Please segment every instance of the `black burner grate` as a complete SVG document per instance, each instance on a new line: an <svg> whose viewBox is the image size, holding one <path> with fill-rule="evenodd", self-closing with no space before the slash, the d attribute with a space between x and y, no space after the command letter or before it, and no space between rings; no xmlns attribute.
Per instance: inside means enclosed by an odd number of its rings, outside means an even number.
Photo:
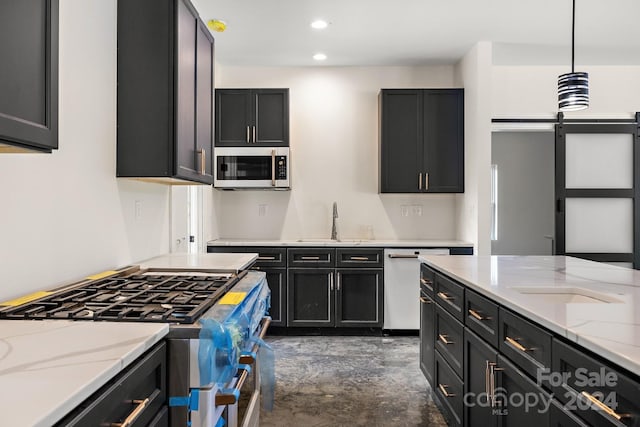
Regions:
<svg viewBox="0 0 640 427"><path fill-rule="evenodd" d="M238 278L232 275L216 276L195 275L135 274L129 276L101 279L53 294L38 300L0 311L0 318L11 319L63 319L149 322L193 323L237 282Z"/></svg>

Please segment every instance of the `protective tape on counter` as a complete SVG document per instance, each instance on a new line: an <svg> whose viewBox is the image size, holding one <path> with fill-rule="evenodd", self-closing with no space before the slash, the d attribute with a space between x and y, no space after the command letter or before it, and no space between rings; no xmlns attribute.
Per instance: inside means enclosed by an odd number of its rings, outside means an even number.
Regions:
<svg viewBox="0 0 640 427"><path fill-rule="evenodd" d="M251 373L252 367L251 365L247 364L238 364L238 369L242 369L246 371L248 372L246 373Z"/></svg>
<svg viewBox="0 0 640 427"><path fill-rule="evenodd" d="M222 417L221 416L215 426L216 427L224 427L226 424L226 422L224 418Z"/></svg>
<svg viewBox="0 0 640 427"><path fill-rule="evenodd" d="M255 360L256 358L256 352L250 351L245 351L240 353L240 357L250 357Z"/></svg>

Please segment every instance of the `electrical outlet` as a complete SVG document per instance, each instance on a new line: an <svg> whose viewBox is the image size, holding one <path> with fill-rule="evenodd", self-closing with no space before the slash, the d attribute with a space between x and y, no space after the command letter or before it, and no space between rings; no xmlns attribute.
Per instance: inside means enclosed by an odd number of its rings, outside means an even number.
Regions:
<svg viewBox="0 0 640 427"><path fill-rule="evenodd" d="M408 217L409 215L409 206L407 205L401 205L401 216L404 217Z"/></svg>
<svg viewBox="0 0 640 427"><path fill-rule="evenodd" d="M263 217L267 215L268 209L268 205L266 204L259 204L258 207L258 216L259 216Z"/></svg>
<svg viewBox="0 0 640 427"><path fill-rule="evenodd" d="M134 217L136 222L140 222L141 221L142 211L142 201L138 200L137 199L134 203Z"/></svg>
<svg viewBox="0 0 640 427"><path fill-rule="evenodd" d="M417 216L422 216L422 205L412 205L412 215Z"/></svg>

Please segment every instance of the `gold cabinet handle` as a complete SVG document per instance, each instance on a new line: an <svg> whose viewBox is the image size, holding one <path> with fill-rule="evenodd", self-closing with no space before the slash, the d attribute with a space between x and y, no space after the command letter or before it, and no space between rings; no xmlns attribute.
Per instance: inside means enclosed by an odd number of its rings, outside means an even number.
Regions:
<svg viewBox="0 0 640 427"><path fill-rule="evenodd" d="M507 342L518 350L522 352L526 352L532 350L526 348L515 339L508 336L506 336L505 339Z"/></svg>
<svg viewBox="0 0 640 427"><path fill-rule="evenodd" d="M337 291L340 291L341 289L341 273L337 273L336 276L336 287Z"/></svg>
<svg viewBox="0 0 640 427"><path fill-rule="evenodd" d="M439 384L438 387L444 396L448 398L449 397L455 397L456 395L452 393L450 393L445 389L449 386L444 384Z"/></svg>
<svg viewBox="0 0 640 427"><path fill-rule="evenodd" d="M495 388L495 373L498 371L503 371L505 368L499 368L496 363L487 361L486 381L488 381L486 388L488 391L488 397L491 403L491 407L496 407Z"/></svg>
<svg viewBox="0 0 640 427"><path fill-rule="evenodd" d="M421 303L426 304L431 304L432 302L432 301L424 297L421 297L419 298Z"/></svg>
<svg viewBox="0 0 640 427"><path fill-rule="evenodd" d="M246 135L246 142L249 143L250 143L250 126L247 126Z"/></svg>
<svg viewBox="0 0 640 427"><path fill-rule="evenodd" d="M369 258L360 256L350 256L350 260L359 261L369 261Z"/></svg>
<svg viewBox="0 0 640 427"><path fill-rule="evenodd" d="M255 125L251 128L253 128L253 143L256 143L256 127Z"/></svg>
<svg viewBox="0 0 640 427"><path fill-rule="evenodd" d="M318 256L300 256L301 260L320 260L320 257Z"/></svg>
<svg viewBox="0 0 640 427"><path fill-rule="evenodd" d="M469 315L470 315L476 319L481 321L484 320L489 319L486 317L484 317L474 310L473 309L469 309L468 311Z"/></svg>
<svg viewBox="0 0 640 427"><path fill-rule="evenodd" d="M422 190L422 173L419 173L419 190Z"/></svg>
<svg viewBox="0 0 640 427"><path fill-rule="evenodd" d="M581 391L580 395L587 399L591 404L595 406L600 410L619 421L623 418L627 418L630 416L627 414L619 414L615 412L615 411L595 397L586 391Z"/></svg>
<svg viewBox="0 0 640 427"><path fill-rule="evenodd" d="M206 152L204 148L201 149L197 151L200 156L200 174L205 176L206 172Z"/></svg>
<svg viewBox="0 0 640 427"><path fill-rule="evenodd" d="M438 292L437 295L442 299L446 301L450 301L451 300L455 298L451 296L450 296L443 292Z"/></svg>
<svg viewBox="0 0 640 427"><path fill-rule="evenodd" d="M258 255L257 260L276 260L276 257L274 256L259 256Z"/></svg>
<svg viewBox="0 0 640 427"><path fill-rule="evenodd" d="M425 172L425 190L428 190L429 188L429 174Z"/></svg>
<svg viewBox="0 0 640 427"><path fill-rule="evenodd" d="M448 340L446 335L440 334L438 336L439 340L443 342L446 345L450 345L455 343L453 342Z"/></svg>
<svg viewBox="0 0 640 427"><path fill-rule="evenodd" d="M131 413L126 418L122 423L111 423L111 427L129 427L134 422L149 403L149 398L142 400L132 400L132 403L137 405Z"/></svg>
<svg viewBox="0 0 640 427"><path fill-rule="evenodd" d="M390 253L392 254L388 254L388 257L393 259L398 258L416 259L418 258L418 254L400 254Z"/></svg>

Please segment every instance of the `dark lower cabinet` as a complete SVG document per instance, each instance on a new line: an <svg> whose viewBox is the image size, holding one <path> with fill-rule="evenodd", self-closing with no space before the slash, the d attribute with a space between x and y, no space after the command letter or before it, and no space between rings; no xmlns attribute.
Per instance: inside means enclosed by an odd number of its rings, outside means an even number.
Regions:
<svg viewBox="0 0 640 427"><path fill-rule="evenodd" d="M420 320L421 324L420 329L420 368L429 383L434 385L434 365L435 349L434 345L435 341L435 302L423 291L421 291L420 302Z"/></svg>
<svg viewBox="0 0 640 427"><path fill-rule="evenodd" d="M499 427L545 427L549 426L548 410L552 397L522 371L502 356L498 354L498 362L495 377L495 386L496 406L494 410L497 417Z"/></svg>
<svg viewBox="0 0 640 427"><path fill-rule="evenodd" d="M443 357L436 350L435 355L435 367L434 372L435 376L433 386L434 392L445 411L444 415L448 422L449 426L463 426L464 389L463 382L456 374Z"/></svg>
<svg viewBox="0 0 640 427"><path fill-rule="evenodd" d="M328 268L289 268L287 286L288 298L287 305L288 309L287 318L288 326L321 327L329 327L334 326L335 313L334 280L334 269Z"/></svg>
<svg viewBox="0 0 640 427"><path fill-rule="evenodd" d="M287 290L286 286L287 280L286 268L268 268L260 268L260 271L265 271L267 282L271 292L271 306L269 310L269 315L272 317L271 326L286 326L286 296Z"/></svg>
<svg viewBox="0 0 640 427"><path fill-rule="evenodd" d="M587 427L590 426L575 415L569 411L563 408L558 402L554 401L551 405L549 412L549 427Z"/></svg>
<svg viewBox="0 0 640 427"><path fill-rule="evenodd" d="M464 403L464 414L465 426L470 427L496 427L498 419L491 405L488 392L488 385L491 378L487 375L490 363L497 364L497 351L465 327L464 336L464 390L465 394Z"/></svg>
<svg viewBox="0 0 640 427"><path fill-rule="evenodd" d="M361 269L357 268L351 269L344 268L336 270L336 313L335 326L342 327L382 327L383 321L383 269Z"/></svg>
<svg viewBox="0 0 640 427"><path fill-rule="evenodd" d="M168 426L167 401L167 383L166 379L167 357L166 343L162 342L156 346L127 368L114 379L81 404L70 414L58 423L56 427L67 426L111 426L120 425L131 416L134 420L130 427L145 426ZM139 414L134 418L133 413Z"/></svg>
<svg viewBox="0 0 640 427"><path fill-rule="evenodd" d="M2 0L0 4L0 55L2 62L0 69L0 152L44 151L48 152L58 148L58 43L59 0Z"/></svg>

